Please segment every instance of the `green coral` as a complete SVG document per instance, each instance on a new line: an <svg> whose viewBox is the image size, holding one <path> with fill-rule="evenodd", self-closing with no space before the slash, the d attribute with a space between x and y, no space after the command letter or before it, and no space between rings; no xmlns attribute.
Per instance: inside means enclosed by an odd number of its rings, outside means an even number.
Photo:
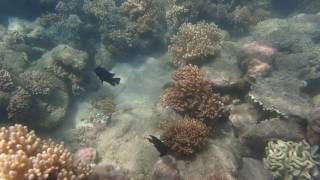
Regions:
<svg viewBox="0 0 320 180"><path fill-rule="evenodd" d="M304 141L296 143L297 142L287 141L278 140L276 141L272 141L268 142L266 149L266 158L263 159L265 167L270 170L273 176L277 179L291 180L292 179L315 179L315 177L319 175L318 170L318 165L320 164L319 157L315 155L317 147L311 147L308 143Z"/></svg>

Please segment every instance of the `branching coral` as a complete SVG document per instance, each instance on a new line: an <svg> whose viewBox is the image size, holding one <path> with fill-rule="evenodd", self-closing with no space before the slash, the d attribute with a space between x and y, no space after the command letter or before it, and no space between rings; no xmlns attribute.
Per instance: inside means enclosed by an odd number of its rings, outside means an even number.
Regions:
<svg viewBox="0 0 320 180"><path fill-rule="evenodd" d="M212 83L206 79L205 74L201 73L197 66L187 65L177 70L173 77L173 86L166 89L161 97L160 102L162 106L168 106L179 113L189 117L204 120L210 119L211 120L215 120L223 116L224 108L224 104L220 95L215 93L212 88Z"/></svg>
<svg viewBox="0 0 320 180"><path fill-rule="evenodd" d="M90 167L80 164L74 164L73 157L71 153L64 149L63 145L54 143L51 141L46 142L37 137L33 131L28 131L27 127L20 125L16 125L8 128L0 128L0 179L7 180L18 180L27 179L31 180L42 179L69 179L67 180L83 179L87 178L91 171Z"/></svg>
<svg viewBox="0 0 320 180"><path fill-rule="evenodd" d="M83 5L83 10L85 13L94 17L100 22L98 23L104 24L102 23L107 23L110 16L114 15L111 13L114 12L116 6L114 0L94 0L92 1L86 1Z"/></svg>
<svg viewBox="0 0 320 180"><path fill-rule="evenodd" d="M29 111L31 107L32 99L31 95L24 89L22 87L18 87L16 91L14 91L14 95L10 98L9 104L7 108L8 116L9 119L18 120L28 114Z"/></svg>
<svg viewBox="0 0 320 180"><path fill-rule="evenodd" d="M128 0L122 4L122 9L124 13L128 15L130 20L132 21L136 21L137 23L137 30L140 34L150 32L156 31L157 27L161 24L159 21L164 20L165 12L163 7L161 3L158 3L161 1L155 0Z"/></svg>
<svg viewBox="0 0 320 180"><path fill-rule="evenodd" d="M42 96L49 95L53 89L57 87L58 81L57 79L56 79L50 74L43 71L27 71L21 75L22 81L23 86L32 94L30 95L37 95Z"/></svg>
<svg viewBox="0 0 320 180"><path fill-rule="evenodd" d="M204 60L210 56L214 56L221 48L222 43L224 38L222 31L213 23L209 24L204 22L201 22L196 24L186 23L182 25L179 29L177 33L171 40L171 44L169 48L173 57L174 64L179 65L184 65L188 63L194 63L198 61Z"/></svg>
<svg viewBox="0 0 320 180"><path fill-rule="evenodd" d="M9 72L0 66L0 90L3 91L9 91L13 89L14 88L14 84L11 76Z"/></svg>
<svg viewBox="0 0 320 180"><path fill-rule="evenodd" d="M200 121L194 119L188 118L187 119L168 122L168 123L164 125L164 131L162 137L161 135L161 139L171 151L181 156L186 156L194 154L197 150L199 150L204 147L207 143L209 133L209 129L208 128L205 124Z"/></svg>
<svg viewBox="0 0 320 180"><path fill-rule="evenodd" d="M319 175L318 168L317 166L320 164L319 157L315 155L317 148L311 147L308 143L304 141L297 143L290 141L286 141L278 140L276 141L270 141L266 149L266 158L264 158L264 163L266 168L270 170L275 178L284 179L312 179Z"/></svg>

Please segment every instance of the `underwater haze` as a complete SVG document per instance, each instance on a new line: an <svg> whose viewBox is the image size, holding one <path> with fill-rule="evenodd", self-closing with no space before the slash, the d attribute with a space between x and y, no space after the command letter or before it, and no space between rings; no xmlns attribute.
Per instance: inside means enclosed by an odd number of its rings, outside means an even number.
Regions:
<svg viewBox="0 0 320 180"><path fill-rule="evenodd" d="M0 0L0 180L320 180L320 174L320 73L320 0L93 0Z"/></svg>

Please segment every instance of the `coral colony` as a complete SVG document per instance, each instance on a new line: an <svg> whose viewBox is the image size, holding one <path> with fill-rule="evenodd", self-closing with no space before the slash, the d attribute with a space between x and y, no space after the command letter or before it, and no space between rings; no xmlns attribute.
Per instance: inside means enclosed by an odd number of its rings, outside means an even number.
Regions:
<svg viewBox="0 0 320 180"><path fill-rule="evenodd" d="M15 0L6 1L0 0L0 180L128 180L132 179L173 180L193 179L199 180L320 180L320 156L318 148L320 143L320 0L265 0L261 1L237 0L38 0L27 1Z"/></svg>

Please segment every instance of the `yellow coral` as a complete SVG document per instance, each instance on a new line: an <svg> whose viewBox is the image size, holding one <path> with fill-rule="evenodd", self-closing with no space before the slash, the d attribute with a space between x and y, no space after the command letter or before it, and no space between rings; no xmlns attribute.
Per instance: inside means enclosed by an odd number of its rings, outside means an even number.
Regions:
<svg viewBox="0 0 320 180"><path fill-rule="evenodd" d="M7 128L0 128L0 180L21 180L26 179L30 180L59 179L66 179L70 180L77 179L85 179L91 172L90 168L81 164L74 164L73 157L71 153L64 149L63 145L55 143L51 141L44 141L37 137L33 131L28 131L27 127L18 124Z"/></svg>

